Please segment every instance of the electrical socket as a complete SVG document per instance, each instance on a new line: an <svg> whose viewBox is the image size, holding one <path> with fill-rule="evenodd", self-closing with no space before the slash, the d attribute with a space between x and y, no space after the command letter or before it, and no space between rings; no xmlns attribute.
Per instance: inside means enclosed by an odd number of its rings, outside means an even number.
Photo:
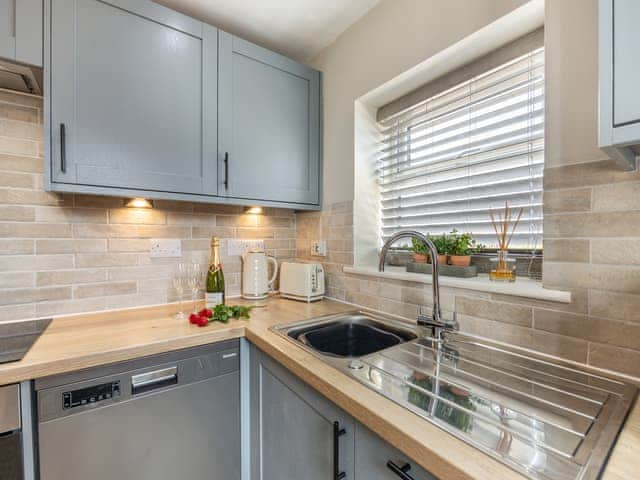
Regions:
<svg viewBox="0 0 640 480"><path fill-rule="evenodd" d="M150 258L171 258L182 257L181 243L181 239L150 239Z"/></svg>
<svg viewBox="0 0 640 480"><path fill-rule="evenodd" d="M259 249L264 250L264 240L244 239L229 239L227 242L227 256L239 256L251 249Z"/></svg>
<svg viewBox="0 0 640 480"><path fill-rule="evenodd" d="M327 241L325 240L314 240L312 243L311 248L311 252L310 252L312 256L319 256L326 257L327 255Z"/></svg>

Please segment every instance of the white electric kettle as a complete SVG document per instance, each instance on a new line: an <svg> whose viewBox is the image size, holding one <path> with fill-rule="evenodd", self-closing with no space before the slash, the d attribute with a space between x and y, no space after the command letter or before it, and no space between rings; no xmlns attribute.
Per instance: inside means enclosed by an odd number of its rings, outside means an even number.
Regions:
<svg viewBox="0 0 640 480"><path fill-rule="evenodd" d="M276 259L266 255L263 250L251 250L242 254L243 264L242 287L242 297L246 299L254 300L266 298L274 282L278 272L278 264ZM268 263L273 262L273 274L271 278L268 277Z"/></svg>

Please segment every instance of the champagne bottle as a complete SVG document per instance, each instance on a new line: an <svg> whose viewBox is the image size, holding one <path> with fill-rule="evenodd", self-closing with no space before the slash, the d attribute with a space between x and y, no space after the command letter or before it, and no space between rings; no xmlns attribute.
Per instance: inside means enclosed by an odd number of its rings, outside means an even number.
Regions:
<svg viewBox="0 0 640 480"><path fill-rule="evenodd" d="M219 240L217 237L213 237L211 241L211 253L210 264L207 275L205 301L206 299L206 307L213 310L217 305L225 303L225 289L224 276L219 254Z"/></svg>

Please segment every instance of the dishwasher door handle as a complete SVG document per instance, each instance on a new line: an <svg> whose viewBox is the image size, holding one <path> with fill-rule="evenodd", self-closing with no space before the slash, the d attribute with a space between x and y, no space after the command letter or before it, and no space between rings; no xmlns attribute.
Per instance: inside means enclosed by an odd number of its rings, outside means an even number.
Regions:
<svg viewBox="0 0 640 480"><path fill-rule="evenodd" d="M178 382L177 366L172 366L174 367L164 368L159 370L138 374L131 377L131 385L132 395L135 395L147 392L164 387L177 384Z"/></svg>

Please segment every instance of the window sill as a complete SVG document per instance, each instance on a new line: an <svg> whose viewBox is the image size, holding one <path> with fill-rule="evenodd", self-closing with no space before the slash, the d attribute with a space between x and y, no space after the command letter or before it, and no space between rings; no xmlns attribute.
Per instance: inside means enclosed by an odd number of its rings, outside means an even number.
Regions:
<svg viewBox="0 0 640 480"><path fill-rule="evenodd" d="M473 278L461 278L440 276L440 286L449 287L508 295L562 303L571 303L571 292L543 288L542 283L526 278L519 278L513 283L491 282L486 274ZM432 284L432 275L408 272L403 267L391 266L386 265L384 272L379 272L376 267L346 266L342 269L346 273L426 284Z"/></svg>

